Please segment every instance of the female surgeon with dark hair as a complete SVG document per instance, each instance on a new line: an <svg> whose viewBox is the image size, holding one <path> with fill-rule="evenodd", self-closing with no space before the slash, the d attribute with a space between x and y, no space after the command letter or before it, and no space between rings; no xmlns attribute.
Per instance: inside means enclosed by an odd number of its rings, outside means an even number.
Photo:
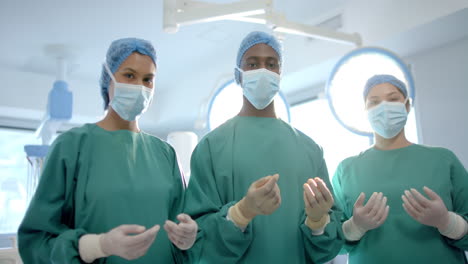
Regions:
<svg viewBox="0 0 468 264"><path fill-rule="evenodd" d="M156 71L156 53L151 43L145 40L133 38L126 38L113 41L108 50L101 77L101 91L107 113L102 120L94 124L87 124L64 133L56 139L48 155L38 187L18 232L20 254L24 263L44 264L55 263L130 263L176 263L177 250L185 250L191 247L197 234L197 224L187 214L180 214L183 203L184 187L175 152L169 144L140 130L138 119L150 105L154 94L154 82ZM158 230L163 222L165 231Z"/></svg>

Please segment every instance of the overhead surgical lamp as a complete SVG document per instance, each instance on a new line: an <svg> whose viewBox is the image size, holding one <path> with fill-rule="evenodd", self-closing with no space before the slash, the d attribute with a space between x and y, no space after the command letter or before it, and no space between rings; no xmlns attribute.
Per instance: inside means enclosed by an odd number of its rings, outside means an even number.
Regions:
<svg viewBox="0 0 468 264"><path fill-rule="evenodd" d="M273 12L272 5L272 0L246 0L237 2L221 4L189 0L164 0L164 14L163 29L168 33L176 33L182 25L183 26L214 21L227 20L232 20L253 23L264 24L276 32L298 35L346 44L360 46L362 42L360 35L357 33L349 34L315 26L297 23L288 20L284 15Z"/></svg>

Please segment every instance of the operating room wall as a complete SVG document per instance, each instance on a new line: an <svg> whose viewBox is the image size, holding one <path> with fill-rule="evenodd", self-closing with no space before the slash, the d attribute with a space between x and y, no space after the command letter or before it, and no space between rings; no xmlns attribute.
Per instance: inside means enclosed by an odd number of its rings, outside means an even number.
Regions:
<svg viewBox="0 0 468 264"><path fill-rule="evenodd" d="M7 126L23 128L36 128L38 122L42 119L46 109L48 93L52 88L57 77L45 74L23 71L19 69L4 67L0 67L0 77L3 81L1 90L0 103L0 126ZM88 122L95 122L103 112L102 107L102 100L100 96L97 80L88 80L78 77L74 77L67 80L70 89L73 93L74 101L73 117L71 123L78 125Z"/></svg>
<svg viewBox="0 0 468 264"><path fill-rule="evenodd" d="M433 0L414 0L410 1L404 0L352 0L347 2L346 8L344 14L344 29L350 32L358 32L362 36L364 45L369 45L399 34L432 21L438 18L443 17L468 7L468 1L464 0L449 0L445 1Z"/></svg>
<svg viewBox="0 0 468 264"><path fill-rule="evenodd" d="M410 56L404 59L411 65L415 81L416 93L415 106L419 132L420 142L427 145L440 146L448 148L456 154L467 169L468 167L468 106L467 102L468 96L468 37L428 50Z"/></svg>

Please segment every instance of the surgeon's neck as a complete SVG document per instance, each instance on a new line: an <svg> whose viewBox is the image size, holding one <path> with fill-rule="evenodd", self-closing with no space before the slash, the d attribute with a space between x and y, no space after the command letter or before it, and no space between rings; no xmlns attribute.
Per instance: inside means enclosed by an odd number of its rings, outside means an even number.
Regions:
<svg viewBox="0 0 468 264"><path fill-rule="evenodd" d="M412 143L408 141L405 135L404 128L396 137L388 139L384 138L379 135L375 133L374 132L376 142L375 143L374 147L381 150L390 150L402 148L406 147L412 144Z"/></svg>
<svg viewBox="0 0 468 264"><path fill-rule="evenodd" d="M277 117L274 105L274 101L273 101L265 108L261 110L256 109L244 96L243 98L243 104L242 108L239 113L238 116L247 116L262 117L277 118Z"/></svg>
<svg viewBox="0 0 468 264"><path fill-rule="evenodd" d="M127 130L138 133L140 130L137 121L129 121L122 119L110 106L106 115L101 121L100 121L96 123L97 125L106 130L110 131L123 130Z"/></svg>

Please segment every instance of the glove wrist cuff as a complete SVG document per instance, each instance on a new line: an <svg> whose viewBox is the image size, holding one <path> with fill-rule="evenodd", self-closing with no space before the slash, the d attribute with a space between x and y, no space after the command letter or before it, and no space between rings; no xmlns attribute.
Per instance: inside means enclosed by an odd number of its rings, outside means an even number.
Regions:
<svg viewBox="0 0 468 264"><path fill-rule="evenodd" d="M330 222L330 218L329 214L324 214L320 220L316 221L311 220L308 216L306 218L305 225L309 227L310 229L315 230L323 230L326 225Z"/></svg>
<svg viewBox="0 0 468 264"><path fill-rule="evenodd" d="M449 217L448 225L443 229L440 228L438 229L441 234L449 238L458 240L466 235L468 231L468 224L466 220L459 215L453 212L449 212L448 218Z"/></svg>
<svg viewBox="0 0 468 264"><path fill-rule="evenodd" d="M87 263L91 263L100 258L106 257L110 256L105 253L104 253L102 249L100 239L101 241L102 234L87 234L82 236L79 240L79 253L82 260Z"/></svg>
<svg viewBox="0 0 468 264"><path fill-rule="evenodd" d="M367 231L359 227L354 221L353 217L351 217L351 218L344 222L342 226L342 228L345 238L349 241L357 241L361 239Z"/></svg>
<svg viewBox="0 0 468 264"><path fill-rule="evenodd" d="M239 227L245 228L248 224L252 221L253 217L251 218L246 216L241 208L242 208L242 204L243 200L241 200L233 206L230 207L228 213L230 219Z"/></svg>

